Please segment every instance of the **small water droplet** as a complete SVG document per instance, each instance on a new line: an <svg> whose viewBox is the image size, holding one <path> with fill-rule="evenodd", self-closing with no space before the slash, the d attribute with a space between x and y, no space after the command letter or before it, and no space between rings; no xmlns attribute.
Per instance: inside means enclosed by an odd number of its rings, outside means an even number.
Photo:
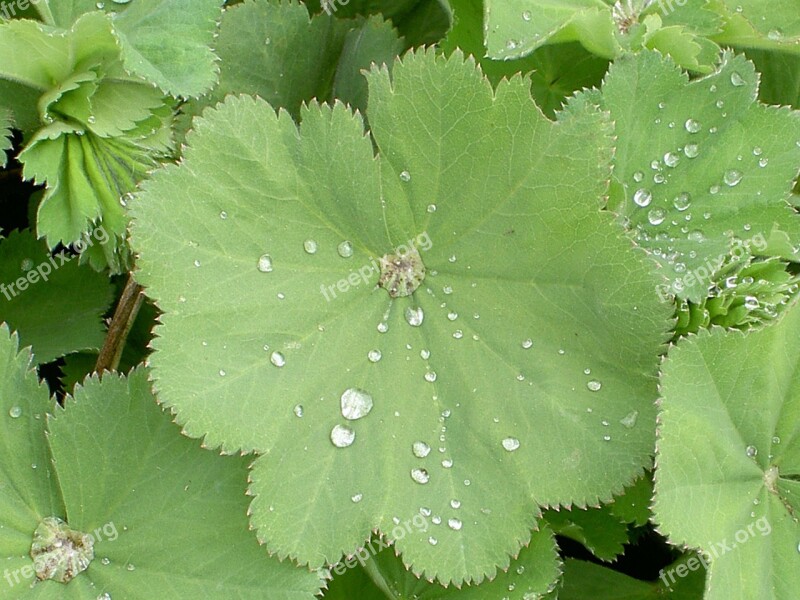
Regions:
<svg viewBox="0 0 800 600"><path fill-rule="evenodd" d="M525 349L529 349L532 347L533 343L532 339L528 338L522 342L522 348Z"/></svg>
<svg viewBox="0 0 800 600"><path fill-rule="evenodd" d="M348 427L341 425L335 425L331 431L330 438L334 446L341 448L349 447L354 442L355 436L355 432Z"/></svg>
<svg viewBox="0 0 800 600"><path fill-rule="evenodd" d="M646 189L638 189L635 193L633 198L636 205L642 207L646 207L651 203L652 199L652 195L650 191Z"/></svg>
<svg viewBox="0 0 800 600"><path fill-rule="evenodd" d="M724 183L730 187L733 187L739 184L743 180L743 175L741 171L735 170L727 170L724 175Z"/></svg>
<svg viewBox="0 0 800 600"><path fill-rule="evenodd" d="M751 445L747 446L745 452L748 457L753 458L757 456L758 451L756 447Z"/></svg>
<svg viewBox="0 0 800 600"><path fill-rule="evenodd" d="M640 171L638 171L633 174L633 180L638 183L642 182L644 178L644 173Z"/></svg>
<svg viewBox="0 0 800 600"><path fill-rule="evenodd" d="M531 21L532 17L532 12L527 10L522 13L522 17L524 21Z"/></svg>
<svg viewBox="0 0 800 600"><path fill-rule="evenodd" d="M22 411L21 407L17 406L12 406L9 410L9 416L14 419L18 418L22 415Z"/></svg>
<svg viewBox="0 0 800 600"><path fill-rule="evenodd" d="M697 121L693 119L688 119L685 123L685 127L686 131L693 134L698 133L702 129L702 125Z"/></svg>
<svg viewBox="0 0 800 600"><path fill-rule="evenodd" d="M380 361L382 357L382 354L380 350L375 349L368 351L368 360L373 363L376 363Z"/></svg>
<svg viewBox="0 0 800 600"><path fill-rule="evenodd" d="M377 330L381 333L386 333L388 330L388 323L384 322L380 322L377 326Z"/></svg>
<svg viewBox="0 0 800 600"><path fill-rule="evenodd" d="M355 388L349 388L342 393L340 401L342 416L348 420L357 420L366 416L372 409L374 404L371 395L363 390Z"/></svg>
<svg viewBox="0 0 800 600"><path fill-rule="evenodd" d="M355 494L356 495L351 496L351 501L354 503L359 503L363 498L363 494L359 493Z"/></svg>
<svg viewBox="0 0 800 600"><path fill-rule="evenodd" d="M427 207L427 211L428 213L432 213L436 212L437 208L436 204L429 204Z"/></svg>
<svg viewBox="0 0 800 600"><path fill-rule="evenodd" d="M126 569L129 571L133 571L135 570L135 566L131 563L129 563L126 565Z"/></svg>
<svg viewBox="0 0 800 600"><path fill-rule="evenodd" d="M263 273L268 273L273 271L273 262L271 257L267 254L260 256L258 263L258 270Z"/></svg>
<svg viewBox="0 0 800 600"><path fill-rule="evenodd" d="M781 441L780 437L776 436L775 435L772 439L772 443L777 445L781 443Z"/></svg>
<svg viewBox="0 0 800 600"><path fill-rule="evenodd" d="M435 382L437 378L437 375L435 371L429 371L425 373L424 378L427 381L431 383Z"/></svg>
<svg viewBox="0 0 800 600"><path fill-rule="evenodd" d="M699 148L698 144L687 144L684 148L684 153L686 157L691 159L696 158L699 154Z"/></svg>
<svg viewBox="0 0 800 600"><path fill-rule="evenodd" d="M429 482L430 477L428 473L425 469L417 468L413 468L410 473L411 477L415 482L421 484L425 484Z"/></svg>
<svg viewBox="0 0 800 600"><path fill-rule="evenodd" d="M435 546L438 544L438 540L434 537L432 537L432 536L428 538L428 541L430 545Z"/></svg>
<svg viewBox="0 0 800 600"><path fill-rule="evenodd" d="M404 182L408 182L411 180L411 176L409 172L405 170L400 173L400 179Z"/></svg>
<svg viewBox="0 0 800 600"><path fill-rule="evenodd" d="M282 353L275 351L270 356L270 361L274 366L279 367L283 367L286 363L285 357Z"/></svg>
<svg viewBox="0 0 800 600"><path fill-rule="evenodd" d="M624 418L619 421L624 427L629 428L633 428L636 424L638 418L639 412L635 410L627 414Z"/></svg>
<svg viewBox="0 0 800 600"><path fill-rule="evenodd" d="M448 320L453 321L454 321L458 318L458 314L456 312L450 311L447 316Z"/></svg>
<svg viewBox="0 0 800 600"><path fill-rule="evenodd" d="M599 380L593 379L586 383L587 388L591 391L595 392L600 390L602 386L602 384Z"/></svg>
<svg viewBox="0 0 800 600"><path fill-rule="evenodd" d="M318 245L316 241L312 239L306 239L303 244L305 252L312 255L316 253L318 249Z"/></svg>
<svg viewBox="0 0 800 600"><path fill-rule="evenodd" d="M456 518L452 518L448 519L448 525L452 530L457 531L461 530L463 525L462 521L460 519Z"/></svg>
<svg viewBox="0 0 800 600"><path fill-rule="evenodd" d="M674 207L680 212L687 210L691 204L691 195L687 192L683 192L674 198L673 203Z"/></svg>
<svg viewBox="0 0 800 600"><path fill-rule="evenodd" d="M731 84L736 87L745 86L746 82L739 72L735 71L731 73L730 78Z"/></svg>
<svg viewBox="0 0 800 600"><path fill-rule="evenodd" d="M412 444L412 451L414 455L418 458L424 458L429 455L431 449L429 445L422 441L417 441Z"/></svg>
<svg viewBox="0 0 800 600"><path fill-rule="evenodd" d="M452 459L445 459L441 461L441 463L442 467L447 469L452 468L453 464L454 464Z"/></svg>
<svg viewBox="0 0 800 600"><path fill-rule="evenodd" d="M520 442L517 438L510 437L503 439L501 443L503 447L506 451L511 452L516 451L520 446Z"/></svg>
<svg viewBox="0 0 800 600"><path fill-rule="evenodd" d="M664 222L666 216L666 212L662 209L658 208L654 208L649 211L648 216L648 222L652 225L657 226Z"/></svg>
<svg viewBox="0 0 800 600"><path fill-rule="evenodd" d="M611 436L609 435L604 435L603 438L604 441L611 441Z"/></svg>
<svg viewBox="0 0 800 600"><path fill-rule="evenodd" d="M227 373L226 372L226 371L221 369L219 370L219 374L221 377L225 377Z"/></svg>
<svg viewBox="0 0 800 600"><path fill-rule="evenodd" d="M304 416L304 409L302 405L298 404L294 406L293 411L296 417L301 418Z"/></svg>
<svg viewBox="0 0 800 600"><path fill-rule="evenodd" d="M758 160L759 167L763 168L767 166L769 162L769 159L764 157L763 157Z"/></svg>
<svg viewBox="0 0 800 600"><path fill-rule="evenodd" d="M424 313L422 308L418 307L414 308L409 306L410 307L406 307L404 314L405 318L409 325L415 327L419 327L423 323L424 317Z"/></svg>
<svg viewBox="0 0 800 600"><path fill-rule="evenodd" d="M680 160L680 156L676 153L672 152L668 152L668 153L664 155L664 162L668 167L673 168L677 166Z"/></svg>
<svg viewBox="0 0 800 600"><path fill-rule="evenodd" d="M745 299L744 305L747 310L754 310L760 308L760 303L758 299L754 296L746 296Z"/></svg>
<svg viewBox="0 0 800 600"><path fill-rule="evenodd" d="M338 245L337 250L339 255L343 258L348 258L352 257L354 252L352 244L350 241L343 241Z"/></svg>

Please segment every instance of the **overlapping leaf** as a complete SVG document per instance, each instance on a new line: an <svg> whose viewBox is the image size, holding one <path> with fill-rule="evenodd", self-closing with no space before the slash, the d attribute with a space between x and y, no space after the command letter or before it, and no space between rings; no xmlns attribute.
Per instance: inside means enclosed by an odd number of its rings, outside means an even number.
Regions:
<svg viewBox="0 0 800 600"><path fill-rule="evenodd" d="M715 4L715 9L721 11L726 19L724 30L718 37L724 43L758 48L775 49L800 55L800 2L796 0L775 0L771 2L763 2L759 0L723 0Z"/></svg>
<svg viewBox="0 0 800 600"><path fill-rule="evenodd" d="M51 255L44 244L36 241L30 232L14 233L0 243L0 322L6 322L19 332L23 346L31 345L37 362L45 363L71 352L89 349L98 349L102 344L105 332L101 318L112 302L112 288L106 277L85 266L79 266L77 257L66 254ZM93 244L99 243L97 239L87 238Z"/></svg>
<svg viewBox="0 0 800 600"><path fill-rule="evenodd" d="M796 515L800 507L797 478L800 473L800 382L796 374L800 355L800 311L795 304L776 325L747 333L706 332L673 348L663 369L654 512L659 527L673 543L701 549L710 568L705 595L706 600L758 598L766 600L793 598L800 583L797 566L800 531Z"/></svg>
<svg viewBox="0 0 800 600"><path fill-rule="evenodd" d="M144 370L136 371L127 379L106 374L102 382L90 379L63 410L53 404L31 370L29 352L18 353L16 340L0 327L0 459L0 554L3 558L4 577L0 582L0 598L17 599L201 597L311 599L319 589L319 579L308 571L269 559L247 530L241 487L246 471L245 458L223 458L200 450L196 443L177 435L177 429L155 404ZM34 582L30 553L33 532L44 518L53 516L66 520L71 528L94 536L94 558L87 568L67 585L51 580Z"/></svg>
<svg viewBox="0 0 800 600"><path fill-rule="evenodd" d="M647 465L653 440L654 363L665 337L669 308L656 302L651 271L614 228L611 214L599 211L611 157L608 123L588 105L574 105L553 124L538 111L522 78L500 84L496 92L460 54L446 61L426 51L395 65L392 83L385 69L369 75L370 120L379 158L359 119L341 105L303 109L299 130L285 112L277 115L265 101L233 97L195 122L182 164L159 172L134 203L133 242L141 258L138 278L164 312L151 359L161 401L175 410L186 432L228 452L256 450L262 454L252 472L252 522L271 551L320 566L354 550L376 527L392 539L392 528L428 511L441 517L434 533L413 531L395 544L415 573L455 583L492 577L529 538L539 505L596 503L629 482ZM417 245L428 275L414 295L392 299L378 283L378 259L401 245ZM352 423L343 418L341 396L364 402L365 391L375 400L370 414Z"/></svg>
<svg viewBox="0 0 800 600"><path fill-rule="evenodd" d="M751 63L742 57L724 53L721 67L713 75L691 81L674 64L655 53L646 52L621 58L613 65L597 99L614 119L618 138L613 181L609 203L635 235L638 244L648 249L661 266L670 283L661 290L698 303L707 297L708 290L735 255L742 259L751 256L776 256L791 260L797 259L796 248L800 238L800 221L787 201L800 163L800 113L789 109L763 106L756 102L757 76Z"/></svg>

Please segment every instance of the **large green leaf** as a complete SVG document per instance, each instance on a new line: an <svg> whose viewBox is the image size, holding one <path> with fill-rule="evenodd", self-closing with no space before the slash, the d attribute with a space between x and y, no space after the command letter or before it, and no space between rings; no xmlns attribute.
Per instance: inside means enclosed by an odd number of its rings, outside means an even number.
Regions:
<svg viewBox="0 0 800 600"><path fill-rule="evenodd" d="M38 242L30 232L13 232L0 243L0 322L6 322L20 334L22 345L31 345L37 362L45 363L71 352L89 349L98 349L102 344L105 334L102 317L112 301L112 289L106 276L84 266L79 266L77 258L64 253L51 256L44 243ZM94 237L88 237L86 241L95 244L100 242Z"/></svg>
<svg viewBox="0 0 800 600"><path fill-rule="evenodd" d="M553 535L548 529L534 534L528 547L522 549L507 571L499 573L493 581L476 586L469 586L445 588L438 584L419 579L407 570L400 559L389 548L375 553L368 550L377 546L376 542L365 547L362 552L337 565L334 578L324 596L325 600L401 600L405 599L424 600L484 600L488 598L503 598L507 600L528 600L540 598L554 587L560 572Z"/></svg>
<svg viewBox="0 0 800 600"><path fill-rule="evenodd" d="M766 107L755 102L758 78L751 63L744 58L726 53L716 74L691 81L674 64L655 53L647 52L621 58L614 63L597 99L615 121L618 140L609 205L633 232L637 243L650 251L670 283L661 291L697 302L705 299L709 289L733 255L777 256L797 259L796 246L800 240L800 221L787 202L800 161L800 113L786 108Z"/></svg>
<svg viewBox="0 0 800 600"><path fill-rule="evenodd" d="M101 598L244 598L309 599L319 590L319 578L308 571L267 557L248 531L241 487L246 478L246 458L225 458L201 451L196 443L181 437L169 418L155 404L144 370L136 371L127 380L107 373L101 382L90 379L63 410L50 402L34 373L27 370L31 356L25 351L18 354L16 341L4 327L0 331L0 430L0 465L0 555L3 559L4 576L0 583L0 598L78 599ZM93 561L67 585L50 579L33 584L32 534L48 516L65 520L71 529L94 537Z"/></svg>
<svg viewBox="0 0 800 600"><path fill-rule="evenodd" d="M796 372L800 354L800 311L795 304L776 325L746 334L707 331L671 349L662 374L662 391L654 508L656 522L673 543L701 549L705 562L710 564L705 598L731 600L757 598L765 600L794 598L800 585L800 571L796 570L800 532L796 514L800 508L797 479L800 474L800 381Z"/></svg>
<svg viewBox="0 0 800 600"><path fill-rule="evenodd" d="M415 573L458 583L493 575L528 540L539 505L595 504L629 483L648 464L653 441L654 362L666 337L668 308L656 300L651 271L613 225L613 216L600 210L611 158L608 121L588 105L574 105L554 124L538 111L522 78L501 83L495 92L470 61L458 54L447 60L427 50L395 64L392 82L385 68L369 74L370 120L378 157L360 119L341 105L304 108L300 127L259 99L231 97L196 121L181 165L157 171L133 206L132 240L141 258L137 277L164 312L151 359L161 401L175 410L186 431L227 452L254 450L262 454L252 472L252 522L271 551L320 566L354 550L375 527L394 540L398 525L427 510L442 517L433 534L411 531L395 544ZM398 248L425 263L428 277L413 295L393 298L379 286L378 258ZM370 415L353 423L344 418L341 401L369 404L361 390L375 399ZM346 447L345 427L358 435L351 447Z"/></svg>

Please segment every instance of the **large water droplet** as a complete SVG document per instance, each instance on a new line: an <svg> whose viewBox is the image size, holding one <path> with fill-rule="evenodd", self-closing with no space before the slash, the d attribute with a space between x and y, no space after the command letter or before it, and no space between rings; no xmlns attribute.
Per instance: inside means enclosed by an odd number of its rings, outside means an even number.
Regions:
<svg viewBox="0 0 800 600"><path fill-rule="evenodd" d="M341 448L348 447L353 444L355 437L355 432L348 427L341 425L335 425L331 431L330 438L334 446Z"/></svg>
<svg viewBox="0 0 800 600"><path fill-rule="evenodd" d="M697 121L693 119L688 119L685 123L685 127L686 131L693 134L698 133L702 129L702 125Z"/></svg>
<svg viewBox="0 0 800 600"><path fill-rule="evenodd" d="M376 363L380 361L382 357L382 354L380 350L375 349L368 351L368 360L373 363Z"/></svg>
<svg viewBox="0 0 800 600"><path fill-rule="evenodd" d="M641 207L646 207L651 203L652 199L652 195L650 191L646 189L640 189L635 192L633 199L636 204Z"/></svg>
<svg viewBox="0 0 800 600"><path fill-rule="evenodd" d="M649 211L648 216L648 222L652 225L657 226L664 222L666 216L666 212L662 209L658 208L654 208Z"/></svg>
<svg viewBox="0 0 800 600"><path fill-rule="evenodd" d="M463 525L462 521L460 519L456 518L452 518L448 519L448 525L452 530L457 531L461 530Z"/></svg>
<svg viewBox="0 0 800 600"><path fill-rule="evenodd" d="M591 391L595 392L600 390L602 386L602 383L598 380L594 379L587 382L587 388Z"/></svg>
<svg viewBox="0 0 800 600"><path fill-rule="evenodd" d="M352 257L354 252L352 243L349 241L343 241L338 245L337 250L339 255L344 258L348 258Z"/></svg>
<svg viewBox="0 0 800 600"><path fill-rule="evenodd" d="M686 210L690 207L691 203L691 195L687 192L683 192L673 199L673 204L676 209L681 212Z"/></svg>
<svg viewBox="0 0 800 600"><path fill-rule="evenodd" d="M274 366L279 367L283 367L286 363L285 356L281 353L276 351L271 353L270 357L270 361Z"/></svg>
<svg viewBox="0 0 800 600"><path fill-rule="evenodd" d="M731 73L730 78L731 84L736 87L745 86L746 82L739 72L735 71Z"/></svg>
<svg viewBox="0 0 800 600"><path fill-rule="evenodd" d="M512 452L516 450L520 447L520 442L517 438L510 437L503 439L501 443L504 449L509 452Z"/></svg>
<svg viewBox="0 0 800 600"><path fill-rule="evenodd" d="M687 144L684 148L684 153L686 157L691 159L696 158L699 154L699 148L698 144Z"/></svg>
<svg viewBox="0 0 800 600"><path fill-rule="evenodd" d="M12 406L9 410L9 416L14 419L18 418L22 415L22 411L21 407L17 406Z"/></svg>
<svg viewBox="0 0 800 600"><path fill-rule="evenodd" d="M415 482L421 484L425 484L429 482L430 477L428 473L425 469L417 468L413 468L410 473L412 478Z"/></svg>
<svg viewBox="0 0 800 600"><path fill-rule="evenodd" d="M409 172L405 170L400 173L400 179L404 182L408 182L411 180L411 176Z"/></svg>
<svg viewBox="0 0 800 600"><path fill-rule="evenodd" d="M425 458L430 453L431 449L429 445L422 441L417 441L412 444L412 451L414 455L418 458Z"/></svg>
<svg viewBox="0 0 800 600"><path fill-rule="evenodd" d="M420 327L423 322L424 318L424 313L422 308L418 307L414 308L409 306L410 307L406 307L404 314L405 318L409 325L416 327Z"/></svg>
<svg viewBox="0 0 800 600"><path fill-rule="evenodd" d="M349 388L341 395L341 412L344 418L348 420L356 420L365 417L373 408L373 400L370 394L363 390L355 388Z"/></svg>
<svg viewBox="0 0 800 600"><path fill-rule="evenodd" d="M303 244L305 252L309 254L315 254L318 249L318 245L316 241L312 239L306 239Z"/></svg>
<svg viewBox="0 0 800 600"><path fill-rule="evenodd" d="M273 262L271 257L267 254L260 256L258 263L258 270L264 273L268 273L273 271Z"/></svg>
<svg viewBox="0 0 800 600"><path fill-rule="evenodd" d="M677 166L680 160L680 156L676 153L672 152L668 152L668 153L664 155L664 162L668 167L673 168Z"/></svg>
<svg viewBox="0 0 800 600"><path fill-rule="evenodd" d="M724 181L729 187L733 187L737 185L742 181L743 175L741 171L735 170L727 170L724 175Z"/></svg>

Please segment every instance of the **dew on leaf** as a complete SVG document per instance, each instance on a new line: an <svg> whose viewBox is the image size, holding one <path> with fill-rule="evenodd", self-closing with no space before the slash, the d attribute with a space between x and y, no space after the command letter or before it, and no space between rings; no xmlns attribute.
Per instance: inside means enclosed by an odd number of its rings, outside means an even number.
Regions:
<svg viewBox="0 0 800 600"><path fill-rule="evenodd" d="M434 546L438 544L438 540L434 537L432 537L432 536L428 538L428 541L430 545Z"/></svg>
<svg viewBox="0 0 800 600"><path fill-rule="evenodd" d="M427 211L428 213L432 213L436 212L437 208L436 204L429 204L427 207Z"/></svg>
<svg viewBox="0 0 800 600"><path fill-rule="evenodd" d="M745 452L748 457L753 458L757 456L758 451L756 447L751 445L746 447Z"/></svg>
<svg viewBox="0 0 800 600"><path fill-rule="evenodd" d="M767 166L769 162L769 159L764 157L763 157L758 160L759 167L763 168Z"/></svg>
<svg viewBox="0 0 800 600"><path fill-rule="evenodd" d="M448 525L452 530L457 531L461 530L463 525L462 521L460 519L456 518L452 518L448 519Z"/></svg>
<svg viewBox="0 0 800 600"><path fill-rule="evenodd" d="M633 180L638 183L642 182L644 178L644 173L640 171L638 171L633 174Z"/></svg>
<svg viewBox="0 0 800 600"><path fill-rule="evenodd" d="M664 155L664 162L668 167L673 168L677 166L680 160L680 156L676 153L672 152L668 152L668 153Z"/></svg>
<svg viewBox="0 0 800 600"><path fill-rule="evenodd" d="M739 72L735 71L731 73L730 78L731 84L736 87L745 86L746 82Z"/></svg>
<svg viewBox="0 0 800 600"><path fill-rule="evenodd" d="M724 175L724 183L730 187L733 187L737 185L742 181L743 175L741 171L735 170L727 170Z"/></svg>
<svg viewBox="0 0 800 600"><path fill-rule="evenodd" d="M454 321L458 318L458 314L456 312L450 311L447 316L448 320L453 321Z"/></svg>
<svg viewBox="0 0 800 600"><path fill-rule="evenodd" d="M456 330L452 335L453 338L457 339L461 339L463 336L463 331L461 330Z"/></svg>
<svg viewBox="0 0 800 600"><path fill-rule="evenodd" d="M352 257L354 252L352 244L350 241L343 241L338 245L337 250L338 254L343 258L348 258Z"/></svg>
<svg viewBox="0 0 800 600"><path fill-rule="evenodd" d="M599 380L593 379L588 382L587 381L586 387L591 391L595 392L600 390L602 386L602 384Z"/></svg>
<svg viewBox="0 0 800 600"><path fill-rule="evenodd" d="M368 351L368 360L373 363L376 363L380 361L382 357L382 354L380 350L375 349Z"/></svg>
<svg viewBox="0 0 800 600"><path fill-rule="evenodd" d="M690 207L691 203L691 195L687 192L682 192L674 198L673 203L674 207L679 211L682 212L686 210Z"/></svg>
<svg viewBox="0 0 800 600"><path fill-rule="evenodd" d="M435 382L437 378L437 375L435 371L429 371L425 373L424 378L427 381L431 383Z"/></svg>
<svg viewBox="0 0 800 600"><path fill-rule="evenodd" d="M442 467L447 469L452 468L453 464L454 464L452 459L445 459L441 461L441 463Z"/></svg>
<svg viewBox="0 0 800 600"><path fill-rule="evenodd" d="M529 338L522 342L522 348L525 349L529 349L533 346L533 341Z"/></svg>
<svg viewBox="0 0 800 600"><path fill-rule="evenodd" d="M746 296L745 299L744 305L747 310L754 310L760 308L760 303L758 299L754 296Z"/></svg>
<svg viewBox="0 0 800 600"><path fill-rule="evenodd" d="M418 458L424 458L428 456L431 450L429 445L422 441L417 441L412 444L412 451L414 455Z"/></svg>
<svg viewBox="0 0 800 600"><path fill-rule="evenodd" d="M14 405L16 406L12 406L9 410L9 416L14 419L18 418L22 415L22 411L21 407Z"/></svg>
<svg viewBox="0 0 800 600"><path fill-rule="evenodd" d="M293 408L293 413L294 413L296 417L301 418L304 416L304 409L302 405L298 404Z"/></svg>
<svg viewBox="0 0 800 600"><path fill-rule="evenodd" d="M258 260L258 270L263 273L268 273L273 271L273 262L271 256L267 254L263 254Z"/></svg>
<svg viewBox="0 0 800 600"><path fill-rule="evenodd" d="M70 528L65 521L57 517L46 517L39 524L33 534L30 556L33 560L37 579L42 581L51 580L66 584L79 574L87 569L94 558L94 537L90 534L86 534Z"/></svg>
<svg viewBox="0 0 800 600"><path fill-rule="evenodd" d="M698 144L695 144L687 144L684 148L684 153L686 157L691 159L696 158L699 154L699 148Z"/></svg>
<svg viewBox="0 0 800 600"><path fill-rule="evenodd" d="M624 418L619 421L624 427L629 428L633 428L636 424L638 418L639 412L635 410L627 414Z"/></svg>
<svg viewBox="0 0 800 600"><path fill-rule="evenodd" d="M318 245L316 241L312 239L308 239L304 241L303 245L305 252L312 255L316 253L318 249Z"/></svg>
<svg viewBox="0 0 800 600"><path fill-rule="evenodd" d="M693 134L698 133L702 129L702 125L697 121L690 118L685 123L685 127L686 131Z"/></svg>
<svg viewBox="0 0 800 600"><path fill-rule="evenodd" d="M411 180L411 176L409 172L405 170L400 173L400 179L404 182L408 182Z"/></svg>
<svg viewBox="0 0 800 600"><path fill-rule="evenodd" d="M422 308L418 307L414 308L409 306L410 307L406 307L404 314L406 320L408 324L414 327L418 327L422 325L424 318L424 313Z"/></svg>
<svg viewBox="0 0 800 600"><path fill-rule="evenodd" d="M359 503L363 498L363 494L359 493L355 494L356 495L351 496L351 501L354 503Z"/></svg>
<svg viewBox="0 0 800 600"><path fill-rule="evenodd" d="M520 446L520 441L516 438L510 437L506 437L508 438L503 439L501 443L503 448L507 451L510 452L516 451Z"/></svg>
<svg viewBox="0 0 800 600"><path fill-rule="evenodd" d="M225 220L228 218L228 213L225 211L221 211L219 215L220 217L220 219Z"/></svg>
<svg viewBox="0 0 800 600"><path fill-rule="evenodd" d="M354 442L355 436L355 432L348 427L336 424L331 431L330 438L334 446L341 448L349 447Z"/></svg>
<svg viewBox="0 0 800 600"><path fill-rule="evenodd" d="M666 215L665 210L658 208L654 208L649 211L648 216L648 222L652 225L657 226L664 222Z"/></svg>
<svg viewBox="0 0 800 600"><path fill-rule="evenodd" d="M285 357L281 352L274 351L270 356L270 362L275 366L279 368L285 366L286 362Z"/></svg>
<svg viewBox="0 0 800 600"><path fill-rule="evenodd" d="M642 207L646 207L651 203L652 199L652 195L650 191L645 189L638 189L635 193L633 198L636 205Z"/></svg>
<svg viewBox="0 0 800 600"><path fill-rule="evenodd" d="M430 477L428 473L425 469L417 468L413 468L410 473L412 478L415 482L421 484L425 484L429 482Z"/></svg>
<svg viewBox="0 0 800 600"><path fill-rule="evenodd" d="M611 436L609 435L605 435L604 437L603 435L603 440L606 441L611 441Z"/></svg>
<svg viewBox="0 0 800 600"><path fill-rule="evenodd" d="M380 322L377 326L377 330L381 333L386 333L388 330L388 323L384 322Z"/></svg>
<svg viewBox="0 0 800 600"><path fill-rule="evenodd" d="M362 418L369 414L373 407L374 403L371 395L363 390L355 388L349 388L342 393L340 401L342 416L348 420L357 420Z"/></svg>
<svg viewBox="0 0 800 600"><path fill-rule="evenodd" d="M461 503L460 501L456 499L452 499L450 502L450 506L454 509L458 509L461 507Z"/></svg>
<svg viewBox="0 0 800 600"><path fill-rule="evenodd" d="M532 12L527 10L522 13L522 17L524 21L531 21L532 17Z"/></svg>

